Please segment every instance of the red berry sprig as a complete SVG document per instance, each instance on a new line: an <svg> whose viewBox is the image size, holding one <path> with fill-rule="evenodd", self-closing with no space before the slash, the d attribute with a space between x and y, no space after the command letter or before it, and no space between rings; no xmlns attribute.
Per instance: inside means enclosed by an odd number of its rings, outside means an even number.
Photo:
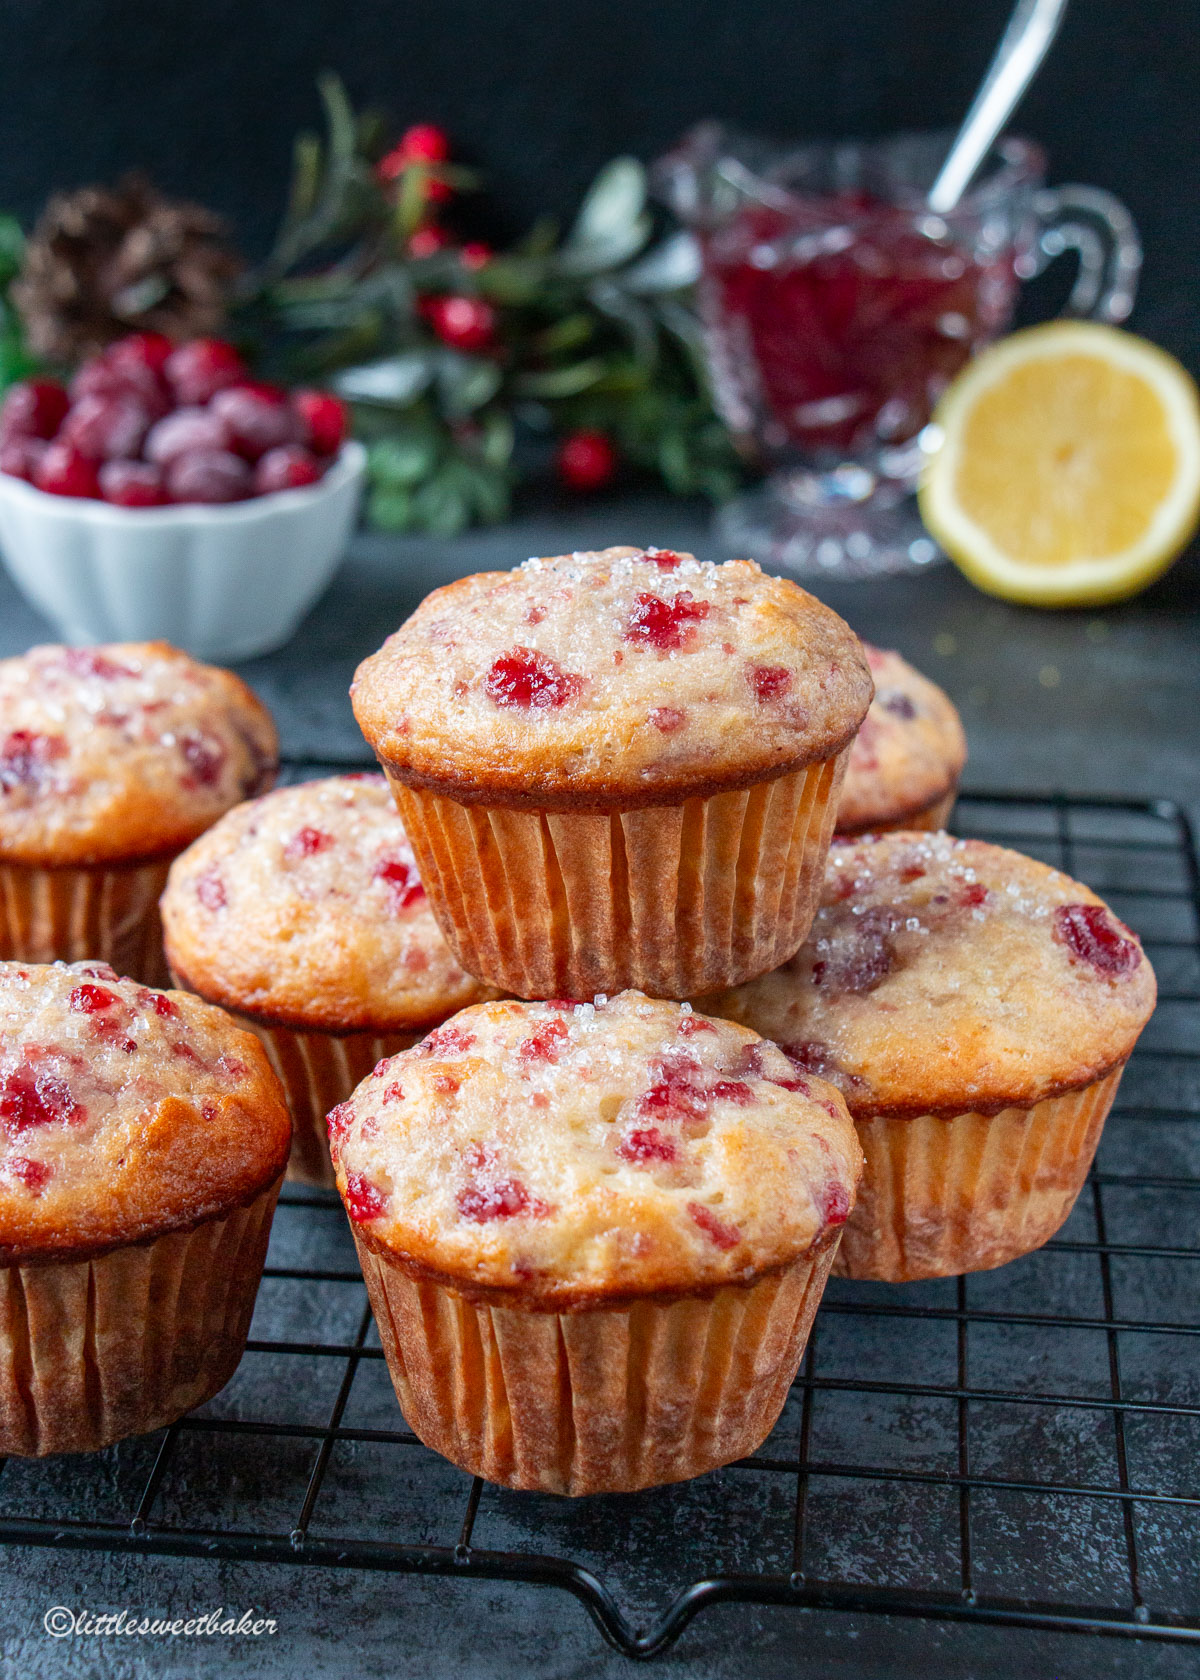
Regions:
<svg viewBox="0 0 1200 1680"><path fill-rule="evenodd" d="M558 449L556 465L560 481L569 488L579 493L591 493L606 487L615 476L618 460L616 449L606 434L596 430L583 429L572 433L563 439Z"/></svg>

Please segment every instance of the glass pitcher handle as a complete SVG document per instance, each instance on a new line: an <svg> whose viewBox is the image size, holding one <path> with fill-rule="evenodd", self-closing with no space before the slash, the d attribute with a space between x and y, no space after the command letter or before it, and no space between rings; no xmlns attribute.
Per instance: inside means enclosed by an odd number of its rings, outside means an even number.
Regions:
<svg viewBox="0 0 1200 1680"><path fill-rule="evenodd" d="M1142 258L1141 242L1130 213L1117 197L1104 190L1076 183L1041 189L1034 198L1034 209L1040 225L1040 233L1028 260L1030 274L1040 273L1052 260L1069 251L1077 252L1078 273L1063 312L1068 316L1117 324L1126 320L1134 305Z"/></svg>

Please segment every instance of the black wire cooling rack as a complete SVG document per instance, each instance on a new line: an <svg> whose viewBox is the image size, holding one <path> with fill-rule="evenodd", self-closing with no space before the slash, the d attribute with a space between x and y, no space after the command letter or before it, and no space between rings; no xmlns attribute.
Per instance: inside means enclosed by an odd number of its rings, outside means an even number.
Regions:
<svg viewBox="0 0 1200 1680"><path fill-rule="evenodd" d="M402 1427L340 1206L332 1195L284 1189L248 1351L235 1378L211 1404L167 1430L85 1458L8 1462L0 1476L0 1540L17 1544L439 1575L464 1583L519 1581L574 1593L611 1644L632 1658L655 1656L707 1606L732 1601L1200 1642L1200 1249L1195 1238L1200 1180L1200 870L1186 816L1173 803L975 794L960 801L954 828L1016 846L1088 881L1141 933L1160 977L1160 1005L1129 1067L1089 1182L1065 1228L1038 1253L994 1272L903 1287L831 1282L800 1374L775 1432L754 1457L679 1487L578 1501L507 1492L464 1476Z"/></svg>

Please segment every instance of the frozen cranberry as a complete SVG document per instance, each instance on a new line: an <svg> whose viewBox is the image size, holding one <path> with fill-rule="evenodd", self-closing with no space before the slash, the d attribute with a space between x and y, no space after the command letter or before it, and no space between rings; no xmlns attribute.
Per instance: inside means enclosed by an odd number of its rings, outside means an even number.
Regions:
<svg viewBox="0 0 1200 1680"><path fill-rule="evenodd" d="M101 466L99 474L100 491L105 500L116 505L133 508L160 506L167 500L161 470L154 463L126 460L109 460Z"/></svg>
<svg viewBox="0 0 1200 1680"><path fill-rule="evenodd" d="M208 412L219 418L226 428L231 448L253 463L271 450L287 444L298 443L302 432L301 422L289 404L286 392L271 385L246 383L229 386L212 397Z"/></svg>
<svg viewBox="0 0 1200 1680"><path fill-rule="evenodd" d="M349 414L346 404L329 392L305 389L297 391L292 395L292 405L302 424L309 448L318 456L327 457L337 453L347 434L349 427Z"/></svg>
<svg viewBox="0 0 1200 1680"><path fill-rule="evenodd" d="M865 994L878 986L894 966L895 954L890 935L895 931L897 920L895 913L883 907L872 907L854 919L827 955L813 964L812 974L813 984L834 993Z"/></svg>
<svg viewBox="0 0 1200 1680"><path fill-rule="evenodd" d="M742 1239L740 1231L736 1225L725 1221L710 1208L701 1203L689 1202L687 1206L687 1212L692 1219L719 1249L729 1250L737 1246Z"/></svg>
<svg viewBox="0 0 1200 1680"><path fill-rule="evenodd" d="M426 898L426 891L414 864L402 859L391 859L383 858L376 864L373 877L387 883L392 910L404 910Z"/></svg>
<svg viewBox="0 0 1200 1680"><path fill-rule="evenodd" d="M657 549L647 551L646 558L665 571L672 571L678 568L682 562L682 557L674 551Z"/></svg>
<svg viewBox="0 0 1200 1680"><path fill-rule="evenodd" d="M437 336L449 347L467 353L479 352L490 346L494 338L496 326L496 312L490 303L480 298L462 295L429 297L424 303L423 310Z"/></svg>
<svg viewBox="0 0 1200 1680"><path fill-rule="evenodd" d="M695 600L689 591L681 591L668 602L650 593L638 593L625 630L625 640L651 646L660 651L688 650L695 646L698 639L695 623L708 618L710 603Z"/></svg>
<svg viewBox="0 0 1200 1680"><path fill-rule="evenodd" d="M848 1191L845 1185L837 1181L830 1181L823 1188L821 1192L816 1198L822 1214L823 1221L826 1226L839 1226L845 1223L850 1211L850 1200Z"/></svg>
<svg viewBox="0 0 1200 1680"><path fill-rule="evenodd" d="M198 877L195 886L196 895L202 905L211 912L215 912L227 906L227 895L223 880L215 871L210 870Z"/></svg>
<svg viewBox="0 0 1200 1680"><path fill-rule="evenodd" d="M622 1138L616 1148L616 1154L624 1160L635 1163L643 1163L656 1160L670 1162L677 1159L678 1152L675 1142L666 1137L654 1126L631 1128Z"/></svg>
<svg viewBox="0 0 1200 1680"><path fill-rule="evenodd" d="M1072 904L1056 908L1054 919L1054 937L1066 946L1072 958L1084 962L1100 974L1115 977L1128 974L1138 967L1141 959L1140 949L1132 932L1102 905Z"/></svg>
<svg viewBox="0 0 1200 1680"><path fill-rule="evenodd" d="M74 988L69 995L68 1004L71 1010L80 1013L91 1014L114 1007L119 1001L115 994L103 987L94 984L86 983Z"/></svg>
<svg viewBox="0 0 1200 1680"><path fill-rule="evenodd" d="M178 744L188 770L182 779L184 786L190 788L216 786L227 759L227 750L219 740L198 730L187 730L179 733Z"/></svg>
<svg viewBox="0 0 1200 1680"><path fill-rule="evenodd" d="M459 1190L456 1199L457 1210L462 1218L478 1223L482 1223L526 1215L535 1217L542 1216L549 1211L546 1204L530 1194L526 1186L518 1179L510 1177L472 1181Z"/></svg>
<svg viewBox="0 0 1200 1680"><path fill-rule="evenodd" d="M146 436L144 452L148 459L164 466L180 455L198 450L227 450L230 442L228 430L220 416L208 409L196 407L179 408L155 424Z"/></svg>
<svg viewBox="0 0 1200 1680"><path fill-rule="evenodd" d="M65 1078L47 1068L39 1072L26 1062L0 1075L0 1126L12 1138L34 1127L58 1123L82 1123L87 1113L73 1095Z"/></svg>
<svg viewBox="0 0 1200 1680"><path fill-rule="evenodd" d="M497 706L547 709L559 707L577 698L583 686L583 677L562 668L551 656L519 645L495 660L485 678L484 689L489 699Z"/></svg>
<svg viewBox="0 0 1200 1680"><path fill-rule="evenodd" d="M686 724L687 714L683 709L669 706L660 706L652 709L649 714L649 719L655 728L665 734L675 733Z"/></svg>
<svg viewBox="0 0 1200 1680"><path fill-rule="evenodd" d="M901 691L890 691L878 697L882 708L895 717L907 721L913 720L917 715L917 710L911 699Z"/></svg>
<svg viewBox="0 0 1200 1680"><path fill-rule="evenodd" d="M99 498L97 463L66 442L55 441L50 444L36 465L34 482L39 489L49 493L76 498Z"/></svg>
<svg viewBox="0 0 1200 1680"><path fill-rule="evenodd" d="M146 368L156 374L161 374L175 347L172 340L162 333L145 331L128 335L110 346L106 353L106 359L110 366L119 370L136 367Z"/></svg>
<svg viewBox="0 0 1200 1680"><path fill-rule="evenodd" d="M0 439L21 437L48 440L55 436L70 406L67 392L57 380L44 378L35 378L16 383L9 388L0 407Z"/></svg>
<svg viewBox="0 0 1200 1680"><path fill-rule="evenodd" d="M9 733L0 743L0 791L10 791L19 787L41 789L47 778L47 766L66 755L67 745L65 737L40 734L24 730L16 730Z"/></svg>
<svg viewBox="0 0 1200 1680"><path fill-rule="evenodd" d="M306 825L302 827L288 840L283 849L283 856L290 860L299 860L329 849L335 842L333 836L314 827Z"/></svg>
<svg viewBox="0 0 1200 1680"><path fill-rule="evenodd" d="M0 1163L0 1170L4 1175L23 1183L32 1195L38 1195L53 1175L53 1168L44 1162L21 1156L9 1156Z"/></svg>
<svg viewBox="0 0 1200 1680"><path fill-rule="evenodd" d="M595 492L610 483L614 476L618 465L617 453L610 439L602 432L594 430L580 430L568 435L559 446L556 465L559 478L569 489L584 493Z"/></svg>
<svg viewBox="0 0 1200 1680"><path fill-rule="evenodd" d="M451 1024L433 1030L421 1042L418 1048L421 1054L428 1057L464 1054L476 1043L475 1035Z"/></svg>
<svg viewBox="0 0 1200 1680"><path fill-rule="evenodd" d="M0 438L0 472L31 483L35 481L39 464L49 445L42 439L14 436L6 439Z"/></svg>
<svg viewBox="0 0 1200 1680"><path fill-rule="evenodd" d="M168 464L166 477L167 489L171 500L178 503L225 504L243 499L251 493L252 483L249 467L238 455L218 449L197 449L178 455Z"/></svg>
<svg viewBox="0 0 1200 1680"><path fill-rule="evenodd" d="M151 417L144 406L132 395L86 395L75 402L66 416L59 435L62 440L74 446L80 453L98 461L133 457L137 455L150 428Z"/></svg>
<svg viewBox="0 0 1200 1680"><path fill-rule="evenodd" d="M304 488L320 481L323 475L323 465L310 451L297 443L270 449L258 462L254 474L254 493L260 495L274 493L282 490Z"/></svg>
<svg viewBox="0 0 1200 1680"><path fill-rule="evenodd" d="M715 1033L717 1029L711 1022L694 1014L687 1014L680 1019L677 1030L680 1036L690 1036L702 1031Z"/></svg>
<svg viewBox="0 0 1200 1680"><path fill-rule="evenodd" d="M520 1043L517 1053L520 1059L527 1063L556 1063L560 1054L569 1041L569 1029L560 1017L543 1023L527 1038Z"/></svg>
<svg viewBox="0 0 1200 1680"><path fill-rule="evenodd" d="M349 1216L354 1222L365 1223L378 1218L384 1211L384 1199L377 1187L363 1174L356 1172L347 1172L344 1198Z"/></svg>
<svg viewBox="0 0 1200 1680"><path fill-rule="evenodd" d="M753 1089L743 1081L720 1080L711 1087L710 1095L713 1099L731 1102L739 1106L748 1106L754 1099Z"/></svg>
<svg viewBox="0 0 1200 1680"><path fill-rule="evenodd" d="M792 674L787 668L778 666L755 666L750 668L749 678L757 700L761 703L767 703L788 693L792 684Z"/></svg>
<svg viewBox="0 0 1200 1680"><path fill-rule="evenodd" d="M246 373L243 361L233 346L222 340L201 338L182 345L172 351L165 360L163 371L178 404L205 404L219 391L243 381Z"/></svg>

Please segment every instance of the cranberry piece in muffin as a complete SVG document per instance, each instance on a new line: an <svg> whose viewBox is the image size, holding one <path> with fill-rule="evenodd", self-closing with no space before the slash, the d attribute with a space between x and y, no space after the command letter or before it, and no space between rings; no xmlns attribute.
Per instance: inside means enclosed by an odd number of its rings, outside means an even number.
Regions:
<svg viewBox="0 0 1200 1680"><path fill-rule="evenodd" d="M164 978L157 904L170 859L235 803L272 785L277 763L277 737L269 715L247 686L231 673L200 663L162 642L82 648L40 645L0 666L0 958L38 959L99 957L147 981Z"/></svg>
<svg viewBox="0 0 1200 1680"><path fill-rule="evenodd" d="M900 832L833 846L829 856L824 897L808 942L788 965L705 1003L778 1040L799 1071L814 1071L840 1087L863 1138L868 1169L837 1263L851 1275L899 1279L990 1268L1042 1244L1067 1218L1090 1165L1125 1062L1155 1005L1155 979L1138 940L1087 887L1037 861L983 842Z"/></svg>
<svg viewBox="0 0 1200 1680"><path fill-rule="evenodd" d="M0 1270L12 1285L0 1291L0 1451L25 1455L96 1449L126 1435L159 1428L217 1391L231 1375L244 1346L291 1134L282 1092L258 1044L217 1010L191 997L157 992L95 963L49 966L0 963Z"/></svg>
<svg viewBox="0 0 1200 1680"><path fill-rule="evenodd" d="M938 830L949 816L966 757L966 742L959 715L946 694L894 652L863 644L875 683L875 697L851 749L837 817L837 832L848 834L896 829Z"/></svg>
<svg viewBox="0 0 1200 1680"><path fill-rule="evenodd" d="M701 563L689 554L617 548L531 560L513 572L473 576L434 592L355 676L355 715L392 783L439 922L465 967L504 989L527 996L612 991L628 983L673 996L767 968L796 948L808 928L847 748L867 709L872 683L859 642L839 618L792 582L767 576L752 562ZM511 897L521 881L520 915Z"/></svg>
<svg viewBox="0 0 1200 1680"><path fill-rule="evenodd" d="M404 829L382 776L342 776L281 789L233 809L173 863L161 904L168 961L180 984L229 1010L260 1037L287 1091L296 1126L291 1176L331 1185L324 1117L380 1059L412 1043L425 1029L489 993L459 966L440 933Z"/></svg>
<svg viewBox="0 0 1200 1680"><path fill-rule="evenodd" d="M835 1245L853 1201L862 1158L842 1098L817 1078L800 1081L784 1053L745 1029L630 992L592 1004L495 1002L476 1006L373 1072L329 1118L338 1177L401 1406L420 1438L465 1468L507 1485L573 1493L625 1490L695 1475L754 1449L771 1429L795 1372ZM491 1395L506 1395L506 1429L495 1429Z"/></svg>

